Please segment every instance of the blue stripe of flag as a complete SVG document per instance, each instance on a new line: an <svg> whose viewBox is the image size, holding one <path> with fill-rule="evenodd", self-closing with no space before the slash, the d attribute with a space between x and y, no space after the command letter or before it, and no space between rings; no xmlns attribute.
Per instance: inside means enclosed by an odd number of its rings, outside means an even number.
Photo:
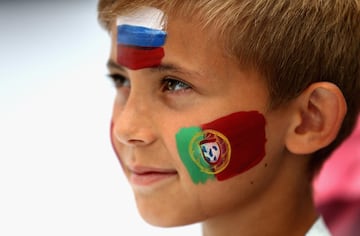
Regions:
<svg viewBox="0 0 360 236"><path fill-rule="evenodd" d="M118 36L117 40L118 44L128 45L142 47L160 47L164 45L165 43L166 35L167 35L165 31L148 28L140 26L136 26L123 24L118 26Z"/></svg>

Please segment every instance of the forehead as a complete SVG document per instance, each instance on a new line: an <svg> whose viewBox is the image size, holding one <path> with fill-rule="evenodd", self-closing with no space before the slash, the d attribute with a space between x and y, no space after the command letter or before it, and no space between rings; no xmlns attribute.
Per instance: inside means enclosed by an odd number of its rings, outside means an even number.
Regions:
<svg viewBox="0 0 360 236"><path fill-rule="evenodd" d="M117 63L130 69L135 70L157 66L159 66L164 55L164 51L163 46L166 39L166 33L164 30L164 25L163 21L164 15L162 11L156 8L142 7L127 15L118 16L116 24L117 28Z"/></svg>
<svg viewBox="0 0 360 236"><path fill-rule="evenodd" d="M168 61L176 60L181 63L186 67L192 68L202 74L209 74L215 76L217 71L221 68L231 67L235 66L235 62L232 58L228 57L223 49L221 42L208 31L204 29L199 25L187 18L176 17L168 17L167 30L168 36L167 41L164 47L165 53L164 61L170 60Z"/></svg>
<svg viewBox="0 0 360 236"><path fill-rule="evenodd" d="M223 64L226 60L230 60L225 55L222 45L214 36L214 34L209 31L202 28L199 23L191 19L178 16L155 14L144 14L147 16L139 16L137 19L138 13L119 17L120 21L127 20L133 23L142 26L146 25L144 21L151 22L152 27L159 29L159 23L167 35L165 43L163 44L164 52L163 62L171 64L180 64L184 67L201 72L201 70L209 70L209 68L204 68L204 66L208 67L212 64ZM116 49L117 39L117 24L119 24L119 20L113 24L112 31L113 38L112 51L112 58L116 58L118 53ZM154 19L149 19L150 15L154 16Z"/></svg>

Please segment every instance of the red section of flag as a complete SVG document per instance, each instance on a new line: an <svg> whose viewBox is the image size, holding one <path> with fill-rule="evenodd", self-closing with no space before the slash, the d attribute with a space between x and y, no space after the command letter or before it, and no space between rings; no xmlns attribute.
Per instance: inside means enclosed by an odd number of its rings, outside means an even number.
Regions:
<svg viewBox="0 0 360 236"><path fill-rule="evenodd" d="M150 67L154 67L160 65L161 61L164 56L164 49L161 47L151 48L141 47L137 47L129 46L118 44L117 47L117 62L121 65L133 70L136 70Z"/></svg>
<svg viewBox="0 0 360 236"><path fill-rule="evenodd" d="M219 132L228 138L231 148L230 164L222 171L216 174L216 178L219 180L225 180L246 171L259 163L265 156L265 142L266 144L265 127L266 123L263 115L256 111L252 111L248 112L237 112L208 123L201 126L203 130L211 129Z"/></svg>

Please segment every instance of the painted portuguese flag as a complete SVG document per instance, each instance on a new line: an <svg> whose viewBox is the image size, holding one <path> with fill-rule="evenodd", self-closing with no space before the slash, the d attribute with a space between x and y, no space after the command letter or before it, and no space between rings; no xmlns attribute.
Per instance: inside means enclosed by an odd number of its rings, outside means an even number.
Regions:
<svg viewBox="0 0 360 236"><path fill-rule="evenodd" d="M265 145L266 141L265 130L266 121L263 115L256 111L246 111L233 113L215 120L209 123L198 126L194 126L180 129L176 135L177 148L181 159L188 171L194 183L204 183L208 180L215 179L222 181L242 173L256 165L265 157Z"/></svg>

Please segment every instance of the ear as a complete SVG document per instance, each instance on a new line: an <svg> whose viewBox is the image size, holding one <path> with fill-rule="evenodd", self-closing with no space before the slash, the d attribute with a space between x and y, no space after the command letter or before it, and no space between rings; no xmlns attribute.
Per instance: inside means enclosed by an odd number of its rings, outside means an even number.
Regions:
<svg viewBox="0 0 360 236"><path fill-rule="evenodd" d="M327 82L319 82L311 85L299 96L294 100L294 111L286 138L286 146L290 152L297 154L310 154L330 144L335 139L340 128L347 110L346 101L340 89L334 84Z"/></svg>

